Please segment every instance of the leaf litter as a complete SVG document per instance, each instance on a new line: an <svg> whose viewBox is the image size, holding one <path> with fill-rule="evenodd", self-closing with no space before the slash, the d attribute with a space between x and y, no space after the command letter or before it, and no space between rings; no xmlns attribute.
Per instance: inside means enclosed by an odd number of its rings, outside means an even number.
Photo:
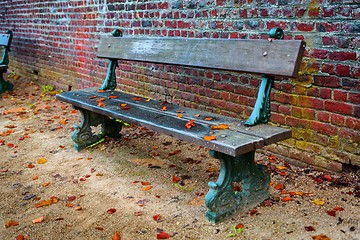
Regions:
<svg viewBox="0 0 360 240"><path fill-rule="evenodd" d="M87 218L94 223L92 227L107 235L107 239L120 238L119 226L91 214L102 205L102 213L113 206L111 199L123 202L125 208L115 214L106 214L110 218L122 216L127 223L121 226L121 235L135 237L132 239L141 239L140 234L146 239L152 238L159 220L167 231L156 229L156 238L161 239L172 238L178 234L180 238L187 236L199 237L193 229L201 229L201 236L222 239L233 232L242 237L255 236L261 240L262 231L276 235L275 230L281 224L286 231L280 234L288 239L307 234L308 238L318 239L336 239L337 234L349 236L358 234L359 227L352 209L358 206L360 189L357 175L349 173L338 174L319 172L311 168L297 168L273 156L261 159L271 173L273 184L270 188L271 196L261 206L234 217L222 224L210 227L204 220L205 214L202 202L207 191L207 182L216 180L219 168L208 164L210 159L204 149L178 143L172 139L156 142L157 135L143 135L133 138L124 144L157 146L158 155L154 156L143 153L136 155L128 160L133 166L123 171L129 171L128 186L131 190L134 179L145 179L149 181L139 181L138 190L148 186L154 187L149 191L118 191L121 181L114 181L105 188L101 187L93 195L89 192L81 201L80 193L76 193L78 179L84 179L85 188L117 177L124 178L124 172L103 167L104 163L98 163L99 159L103 159L107 153L101 152L98 145L95 150L102 153L98 155L88 152L75 153L71 150L71 141L66 139L72 131L72 126L78 119L77 113L72 111L70 107L51 100L45 100L44 95L40 96L34 93L32 102L45 102L36 109L21 105L20 101L15 105L10 101L3 107L2 112L9 110L4 117L7 122L0 131L0 148L9 158L0 160L1 178L7 182L21 179L33 188L18 187L20 199L37 211L52 211L40 225L49 226L54 222L61 223L74 218L65 211L72 210L83 210L79 214L89 214ZM57 133L53 138L60 136L62 148L56 145L57 153L68 151L65 156L67 164L58 164L51 160L57 155L46 153L54 150L40 148L37 152L37 156L44 156L45 162L37 157L21 159L14 151L31 153L21 141L21 136L30 136L26 141L32 146L35 134L40 136ZM17 219L5 222L6 228L17 229L19 224L27 226L41 214L30 215L27 208L12 205L13 214L11 215L4 211L6 219ZM82 167L68 175L73 160L79 157L86 160L90 155L94 161L80 161L75 164L94 167L101 170L101 178L89 178L94 172L81 172ZM55 167L62 181L56 178L46 189L36 189L44 183L49 182L47 170ZM286 222L291 213L296 215L296 220L301 219L302 227L295 230ZM38 124L27 126L25 135L22 127L23 121L33 116ZM240 217L247 227L240 232L237 227ZM9 239L22 236L26 239L26 235L20 232L10 236L10 232L6 232ZM110 166L118 170L120 163L115 160ZM29 83L30 92L40 90L34 85ZM34 224L38 232L33 234L44 237L40 229ZM17 194L3 195L6 199L14 198ZM138 223L132 224L140 219L143 230L139 230ZM11 143L18 148L7 148L7 143ZM131 214L123 215L129 206ZM10 100L7 92L2 100ZM42 179L42 183L35 183L35 175L37 179ZM64 207L70 201L73 206L69 208ZM148 168L152 166L161 166L163 169ZM186 180L185 175L191 176L192 181ZM71 234L71 228L67 227L67 234ZM115 149L105 149L113 154ZM17 161L7 162L11 157ZM111 154L104 159L113 159ZM144 177L148 170L151 176ZM176 211L177 207L186 211ZM18 92L15 97L22 97ZM73 224L81 226L82 222ZM63 119L64 123L55 120ZM50 143L42 143L43 147ZM72 191L64 190L71 187ZM155 208L160 203L161 208ZM324 228L329 230L324 233ZM14 199L10 203L18 201ZM64 203L54 204L60 201ZM322 219L318 221L310 219ZM174 220L180 224L174 224ZM328 192L332 193L330 198ZM236 191L241 191L241 187ZM48 198L43 196L53 196Z"/></svg>

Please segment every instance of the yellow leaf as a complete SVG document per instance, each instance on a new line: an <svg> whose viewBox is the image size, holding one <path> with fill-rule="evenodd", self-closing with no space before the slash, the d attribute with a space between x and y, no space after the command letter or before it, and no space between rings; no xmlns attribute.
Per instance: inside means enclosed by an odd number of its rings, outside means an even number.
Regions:
<svg viewBox="0 0 360 240"><path fill-rule="evenodd" d="M288 169L284 166L277 166L275 167L279 170L283 170Z"/></svg>
<svg viewBox="0 0 360 240"><path fill-rule="evenodd" d="M314 202L313 203L319 206L321 206L325 204L325 200L323 199L315 199L310 201Z"/></svg>
<svg viewBox="0 0 360 240"><path fill-rule="evenodd" d="M150 185L146 186L145 185L142 189L143 191L147 191L151 189L153 187Z"/></svg>
<svg viewBox="0 0 360 240"><path fill-rule="evenodd" d="M182 118L183 114L179 113L178 113L175 115L179 118Z"/></svg>
<svg viewBox="0 0 360 240"><path fill-rule="evenodd" d="M40 157L37 161L38 164L45 164L47 161L47 159L43 157Z"/></svg>
<svg viewBox="0 0 360 240"><path fill-rule="evenodd" d="M112 238L112 240L121 240L121 238L120 233L116 231Z"/></svg>
<svg viewBox="0 0 360 240"><path fill-rule="evenodd" d="M229 126L225 124L218 124L220 125L215 125L211 126L211 129L214 130L220 130L229 129Z"/></svg>

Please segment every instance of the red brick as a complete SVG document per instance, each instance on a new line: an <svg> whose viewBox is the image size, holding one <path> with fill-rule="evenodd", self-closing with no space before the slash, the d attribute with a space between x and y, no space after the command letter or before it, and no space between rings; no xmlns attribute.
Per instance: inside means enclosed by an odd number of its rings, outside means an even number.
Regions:
<svg viewBox="0 0 360 240"><path fill-rule="evenodd" d="M360 129L360 119L356 118L348 117L346 120L346 125L347 127L352 129L357 130L359 131Z"/></svg>
<svg viewBox="0 0 360 240"><path fill-rule="evenodd" d="M346 52L341 51L337 52L331 52L329 56L329 57L331 60L340 61L352 60L356 60L356 52Z"/></svg>
<svg viewBox="0 0 360 240"><path fill-rule="evenodd" d="M285 123L285 116L282 114L280 114L272 112L270 117L270 121L278 124L284 125Z"/></svg>
<svg viewBox="0 0 360 240"><path fill-rule="evenodd" d="M280 105L278 109L279 109L280 113L282 113L286 115L290 115L291 113L291 106L287 105Z"/></svg>
<svg viewBox="0 0 360 240"><path fill-rule="evenodd" d="M334 8L330 7L325 7L322 9L323 13L323 17L333 17L334 15Z"/></svg>
<svg viewBox="0 0 360 240"><path fill-rule="evenodd" d="M346 102L347 100L348 92L346 91L339 90L335 89L333 93L333 99L337 101L341 101Z"/></svg>
<svg viewBox="0 0 360 240"><path fill-rule="evenodd" d="M320 22L322 23L317 23L316 26L318 31L321 32L335 32L340 30L341 26L341 24L339 23L334 23L334 24L326 22Z"/></svg>
<svg viewBox="0 0 360 240"><path fill-rule="evenodd" d="M300 107L311 108L318 109L320 110L324 108L324 101L318 98L311 97L305 96L299 96L298 102L299 100L299 105Z"/></svg>
<svg viewBox="0 0 360 240"><path fill-rule="evenodd" d="M355 78L360 78L360 67L353 66L352 68L352 72L351 76Z"/></svg>
<svg viewBox="0 0 360 240"><path fill-rule="evenodd" d="M350 92L348 93L349 97L349 102L351 103L360 104L360 93Z"/></svg>
<svg viewBox="0 0 360 240"><path fill-rule="evenodd" d="M328 54L328 51L323 49L313 49L310 53L310 57L311 57L319 59L326 59Z"/></svg>
<svg viewBox="0 0 360 240"><path fill-rule="evenodd" d="M329 100L326 100L325 103L325 110L332 112L334 112L343 114L347 115L351 115L351 114L353 110L353 106L350 104L345 103L341 102L337 102Z"/></svg>
<svg viewBox="0 0 360 240"><path fill-rule="evenodd" d="M323 122L330 122L330 114L327 112L322 111L318 111L317 114L317 120Z"/></svg>
<svg viewBox="0 0 360 240"><path fill-rule="evenodd" d="M340 87L341 79L337 77L333 76L314 76L314 84L319 85L317 86L330 87Z"/></svg>
<svg viewBox="0 0 360 240"><path fill-rule="evenodd" d="M287 116L286 119L286 124L293 127L302 128L309 128L310 124L309 120L301 119L290 116Z"/></svg>
<svg viewBox="0 0 360 240"><path fill-rule="evenodd" d="M322 42L324 46L334 45L333 44L333 37L327 36L323 36L322 38Z"/></svg>
<svg viewBox="0 0 360 240"><path fill-rule="evenodd" d="M335 74L334 67L335 69L334 64L330 63L323 63L322 65L322 69L320 70L324 73L333 74Z"/></svg>
<svg viewBox="0 0 360 240"><path fill-rule="evenodd" d="M295 23L295 26L297 30L306 32L310 32L314 30L315 26L315 24L310 22L309 23L305 23L301 22L303 23Z"/></svg>
<svg viewBox="0 0 360 240"><path fill-rule="evenodd" d="M343 115L335 114L331 114L331 123L335 125L342 126L344 125L345 121L345 117Z"/></svg>
<svg viewBox="0 0 360 240"><path fill-rule="evenodd" d="M346 65L338 64L336 67L336 74L340 76L350 76L350 66Z"/></svg>
<svg viewBox="0 0 360 240"><path fill-rule="evenodd" d="M311 109L306 108L302 109L302 117L306 119L313 120L316 118L316 111L312 109Z"/></svg>
<svg viewBox="0 0 360 240"><path fill-rule="evenodd" d="M310 128L322 134L326 135L333 136L337 134L337 128L329 124L320 122L319 122L314 121L310 122Z"/></svg>

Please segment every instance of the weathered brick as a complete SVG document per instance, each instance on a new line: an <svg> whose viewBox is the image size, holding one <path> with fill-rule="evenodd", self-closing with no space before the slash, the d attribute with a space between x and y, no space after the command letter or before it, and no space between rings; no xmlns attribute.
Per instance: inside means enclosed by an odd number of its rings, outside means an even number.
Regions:
<svg viewBox="0 0 360 240"><path fill-rule="evenodd" d="M329 55L329 59L337 61L355 60L356 60L356 52L348 52L340 51L338 52L331 52Z"/></svg>
<svg viewBox="0 0 360 240"><path fill-rule="evenodd" d="M314 76L314 84L319 85L317 86L330 87L340 87L341 83L341 82L340 78L333 76Z"/></svg>
<svg viewBox="0 0 360 240"><path fill-rule="evenodd" d="M343 115L337 114L331 114L331 123L338 126L344 126L345 122L345 117Z"/></svg>
<svg viewBox="0 0 360 240"><path fill-rule="evenodd" d="M325 135L332 136L336 135L337 133L337 128L329 124L320 122L312 121L310 123L310 128L315 131Z"/></svg>
<svg viewBox="0 0 360 240"><path fill-rule="evenodd" d="M353 105L346 103L342 102L338 102L329 100L326 100L325 103L325 110L332 112L339 113L347 115L351 115L353 111Z"/></svg>

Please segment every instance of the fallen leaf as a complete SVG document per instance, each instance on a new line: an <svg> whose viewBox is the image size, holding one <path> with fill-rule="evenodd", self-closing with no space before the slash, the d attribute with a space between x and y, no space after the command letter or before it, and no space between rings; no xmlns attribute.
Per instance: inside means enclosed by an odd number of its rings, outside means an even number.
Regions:
<svg viewBox="0 0 360 240"><path fill-rule="evenodd" d="M25 240L25 239L24 235L21 235L21 234L17 236L15 240Z"/></svg>
<svg viewBox="0 0 360 240"><path fill-rule="evenodd" d="M37 208L50 205L54 203L57 203L58 202L58 198L54 197L52 197L48 200L44 200L39 203L35 204L36 209Z"/></svg>
<svg viewBox="0 0 360 240"><path fill-rule="evenodd" d="M312 236L312 239L315 240L332 240L330 238L323 234L318 235Z"/></svg>
<svg viewBox="0 0 360 240"><path fill-rule="evenodd" d="M19 225L19 222L11 220L8 220L5 224L5 226L6 228Z"/></svg>
<svg viewBox="0 0 360 240"><path fill-rule="evenodd" d="M40 157L37 161L38 164L45 164L47 161L47 159L43 157Z"/></svg>
<svg viewBox="0 0 360 240"><path fill-rule="evenodd" d="M285 166L276 166L277 169L281 171L282 170L284 170L288 168Z"/></svg>
<svg viewBox="0 0 360 240"><path fill-rule="evenodd" d="M198 118L199 116L200 118L200 114L195 114L194 117Z"/></svg>
<svg viewBox="0 0 360 240"><path fill-rule="evenodd" d="M158 233L157 234L157 239L167 239L171 238L171 235L167 234L169 233L164 232L160 232Z"/></svg>
<svg viewBox="0 0 360 240"><path fill-rule="evenodd" d="M189 120L185 125L186 128L189 129L193 127L195 127L195 125L194 120Z"/></svg>
<svg viewBox="0 0 360 240"><path fill-rule="evenodd" d="M216 136L204 136L204 140L207 141L209 141L216 140Z"/></svg>
<svg viewBox="0 0 360 240"><path fill-rule="evenodd" d="M135 98L131 98L135 101L141 101L143 99L139 97L133 97Z"/></svg>
<svg viewBox="0 0 360 240"><path fill-rule="evenodd" d="M229 126L225 124L218 124L220 125L215 125L211 126L211 129L214 130L220 130L229 129Z"/></svg>
<svg viewBox="0 0 360 240"><path fill-rule="evenodd" d="M142 187L143 186L147 186L152 184L149 182L141 182Z"/></svg>
<svg viewBox="0 0 360 240"><path fill-rule="evenodd" d="M42 217L39 217L31 221L35 224L38 223L42 223L44 220L44 216L40 216Z"/></svg>
<svg viewBox="0 0 360 240"><path fill-rule="evenodd" d="M343 211L344 209L344 208L337 206L332 210L337 211Z"/></svg>
<svg viewBox="0 0 360 240"><path fill-rule="evenodd" d="M12 129L18 127L15 125L6 125L5 128L7 128Z"/></svg>
<svg viewBox="0 0 360 240"><path fill-rule="evenodd" d="M100 226L96 226L95 229L98 230L104 230L104 228Z"/></svg>
<svg viewBox="0 0 360 240"><path fill-rule="evenodd" d="M215 172L217 171L217 168L215 167L210 167L205 171L208 172L212 172L210 173Z"/></svg>
<svg viewBox="0 0 360 240"><path fill-rule="evenodd" d="M68 201L74 201L76 198L76 196L69 196L68 199Z"/></svg>
<svg viewBox="0 0 360 240"><path fill-rule="evenodd" d="M50 182L46 182L45 183L44 182L42 186L44 187L48 187L46 186L50 185Z"/></svg>
<svg viewBox="0 0 360 240"><path fill-rule="evenodd" d="M255 215L258 211L255 209L252 210L248 213L252 216Z"/></svg>
<svg viewBox="0 0 360 240"><path fill-rule="evenodd" d="M173 177L172 175L172 182L175 183L176 183L180 181L180 178L174 175Z"/></svg>
<svg viewBox="0 0 360 240"><path fill-rule="evenodd" d="M293 200L290 196L287 196L283 198L280 200L283 202L285 202Z"/></svg>
<svg viewBox="0 0 360 240"><path fill-rule="evenodd" d="M73 209L76 211L82 210L82 207L81 206L77 206Z"/></svg>
<svg viewBox="0 0 360 240"><path fill-rule="evenodd" d="M97 102L102 102L106 100L105 98L100 98L95 101Z"/></svg>
<svg viewBox="0 0 360 240"><path fill-rule="evenodd" d="M315 199L311 200L313 203L319 206L321 206L325 204L325 200L323 199Z"/></svg>
<svg viewBox="0 0 360 240"><path fill-rule="evenodd" d="M74 206L74 205L68 202L66 203L66 207L70 207L70 208Z"/></svg>
<svg viewBox="0 0 360 240"><path fill-rule="evenodd" d="M102 102L99 102L97 106L102 107L106 107L106 104L105 103L101 101Z"/></svg>
<svg viewBox="0 0 360 240"><path fill-rule="evenodd" d="M179 118L182 118L183 116L183 114L182 113L178 113L175 115Z"/></svg>
<svg viewBox="0 0 360 240"><path fill-rule="evenodd" d="M99 89L97 90L96 91L96 92L101 93L105 92L105 90Z"/></svg>
<svg viewBox="0 0 360 240"><path fill-rule="evenodd" d="M336 215L336 211L334 210L328 210L326 211L328 215L335 217Z"/></svg>
<svg viewBox="0 0 360 240"><path fill-rule="evenodd" d="M108 215L109 214L112 214L116 212L116 209L115 208L111 208L107 210Z"/></svg>
<svg viewBox="0 0 360 240"><path fill-rule="evenodd" d="M167 106L163 106L159 109L162 111L167 111Z"/></svg>
<svg viewBox="0 0 360 240"><path fill-rule="evenodd" d="M147 191L151 189L153 187L149 185L150 186L145 186L141 189L144 191Z"/></svg>
<svg viewBox="0 0 360 240"><path fill-rule="evenodd" d="M29 163L27 167L31 169L32 168L34 168L34 165L30 164Z"/></svg>
<svg viewBox="0 0 360 240"><path fill-rule="evenodd" d="M274 188L277 190L281 190L280 191L285 189L284 185L282 184L275 184Z"/></svg>
<svg viewBox="0 0 360 240"><path fill-rule="evenodd" d="M305 230L308 231L315 231L315 228L312 226L305 226Z"/></svg>
<svg viewBox="0 0 360 240"><path fill-rule="evenodd" d="M235 229L244 229L245 228L244 224L240 224L242 223L238 224L235 226Z"/></svg>
<svg viewBox="0 0 360 240"><path fill-rule="evenodd" d="M114 99L118 97L114 95L113 95L107 97L110 99Z"/></svg>
<svg viewBox="0 0 360 240"><path fill-rule="evenodd" d="M157 214L153 216L153 219L158 222L159 221L161 217L160 214Z"/></svg>
<svg viewBox="0 0 360 240"><path fill-rule="evenodd" d="M16 108L5 110L3 113L3 115L5 115L17 113L22 114L22 113L26 113L26 109L21 107L17 108Z"/></svg>
<svg viewBox="0 0 360 240"><path fill-rule="evenodd" d="M138 211L133 214L136 216L142 216L144 213L140 211Z"/></svg>
<svg viewBox="0 0 360 240"><path fill-rule="evenodd" d="M87 99L94 99L98 97L95 95L91 96Z"/></svg>
<svg viewBox="0 0 360 240"><path fill-rule="evenodd" d="M112 240L121 240L121 238L120 233L116 231L112 238Z"/></svg>
<svg viewBox="0 0 360 240"><path fill-rule="evenodd" d="M174 151L169 153L168 155L171 156L181 153L181 150L176 150Z"/></svg>

